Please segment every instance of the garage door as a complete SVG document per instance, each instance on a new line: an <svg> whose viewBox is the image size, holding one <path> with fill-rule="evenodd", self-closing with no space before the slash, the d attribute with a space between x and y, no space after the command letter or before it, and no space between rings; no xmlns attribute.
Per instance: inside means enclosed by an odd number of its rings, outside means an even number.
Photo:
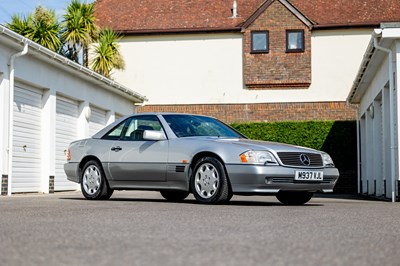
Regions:
<svg viewBox="0 0 400 266"><path fill-rule="evenodd" d="M56 164L54 186L55 191L71 190L75 190L78 188L77 184L67 180L67 178L64 172L64 163L66 163L66 152L70 143L78 139L78 126L79 106L79 102L59 96L57 96L56 107Z"/></svg>
<svg viewBox="0 0 400 266"><path fill-rule="evenodd" d="M13 157L12 161L13 165L12 171L11 192L36 192L41 191L41 127L42 105L42 95L41 91L29 88L24 88L16 86L14 93L14 104L13 108L14 116L13 141Z"/></svg>
<svg viewBox="0 0 400 266"><path fill-rule="evenodd" d="M102 129L106 126L106 110L101 109L97 107L91 106L91 115L89 121L89 135L92 136Z"/></svg>

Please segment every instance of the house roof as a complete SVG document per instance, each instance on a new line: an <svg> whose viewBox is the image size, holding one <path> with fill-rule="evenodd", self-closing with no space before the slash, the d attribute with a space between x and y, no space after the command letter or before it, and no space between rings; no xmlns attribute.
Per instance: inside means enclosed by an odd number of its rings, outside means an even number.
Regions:
<svg viewBox="0 0 400 266"><path fill-rule="evenodd" d="M232 18L232 0L119 0L96 0L96 14L99 24L103 27L108 26L117 31L125 33L179 32L240 30L243 23L251 17L268 0L237 0L237 18ZM288 0L302 15L314 23L314 28L353 26L377 26L382 22L389 22L400 21L400 0L394 0L320 0Z"/></svg>
<svg viewBox="0 0 400 266"><path fill-rule="evenodd" d="M151 0L97 0L95 12L100 26L108 26L117 31L124 33L157 32L204 31L232 30L236 30L240 29L239 24L249 17L260 4L264 2L263 0L237 0L237 18L232 18L232 6L233 0L159 0L155 1Z"/></svg>
<svg viewBox="0 0 400 266"><path fill-rule="evenodd" d="M389 22L400 21L400 0L319 0L288 0L307 17L316 23L315 27L356 26L366 25L377 26L382 22Z"/></svg>

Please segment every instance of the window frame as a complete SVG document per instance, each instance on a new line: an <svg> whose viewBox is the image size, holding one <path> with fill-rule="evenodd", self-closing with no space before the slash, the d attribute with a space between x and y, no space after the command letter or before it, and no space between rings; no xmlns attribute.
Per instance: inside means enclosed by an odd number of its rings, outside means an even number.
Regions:
<svg viewBox="0 0 400 266"><path fill-rule="evenodd" d="M265 53L269 53L269 31L267 30L260 30L256 31L251 31L250 36L251 44L251 54L258 54ZM253 34L259 34L261 33L265 34L266 38L266 49L262 50L254 50L253 47L254 49L253 43L254 45L253 38Z"/></svg>
<svg viewBox="0 0 400 266"><path fill-rule="evenodd" d="M147 115L142 115L132 116L119 123L102 136L101 139L107 140L122 141L136 141L138 140L133 140L125 136L128 129L132 122L132 120L139 120L148 117L153 117L156 119L152 120L148 120L150 121L154 121L159 123L160 127L160 131L164 132L164 134L166 134L163 126L159 118L155 115L149 114L150 115L145 114ZM124 125L119 137L114 136L110 138L109 134L119 127L119 126L123 124Z"/></svg>
<svg viewBox="0 0 400 266"><path fill-rule="evenodd" d="M305 51L305 34L303 29L292 29L290 30L286 30L286 53L301 53ZM302 46L301 48L297 48L293 49L289 48L289 34L292 33L301 33L302 41Z"/></svg>

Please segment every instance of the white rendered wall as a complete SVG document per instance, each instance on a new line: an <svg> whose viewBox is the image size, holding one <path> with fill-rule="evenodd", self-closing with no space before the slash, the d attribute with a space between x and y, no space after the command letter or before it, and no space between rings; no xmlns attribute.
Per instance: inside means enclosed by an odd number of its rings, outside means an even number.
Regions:
<svg viewBox="0 0 400 266"><path fill-rule="evenodd" d="M309 89L281 90L247 90L243 84L243 42L241 33L147 36L127 36L120 42L121 50L127 66L124 71L117 71L113 76L117 82L136 89L140 93L146 95L149 100L146 104L190 104L213 103L246 103L291 102L345 101L349 92L366 48L370 39L371 30L326 30L312 31L312 83Z"/></svg>
<svg viewBox="0 0 400 266"><path fill-rule="evenodd" d="M28 54L15 59L15 84L26 84L26 86L38 89L43 92L42 121L41 125L42 143L41 180L42 185L40 192L49 193L49 177L55 175L55 148L56 99L57 95L61 95L76 100L80 103L79 132L79 138L85 138L89 136L88 126L88 122L85 115L87 108L91 105L95 105L107 111L107 123L113 122L115 113L125 115L133 113L135 109L133 100L129 99L128 95L124 96L114 92L111 88L99 81L91 77L84 75L80 75L78 70L69 67L54 63L53 59L37 53L37 51L29 50ZM0 175L8 175L8 182L12 184L12 175L8 168L9 114L9 62L11 55L21 51L23 47L13 42L4 42L0 34L0 106L1 110L0 115Z"/></svg>

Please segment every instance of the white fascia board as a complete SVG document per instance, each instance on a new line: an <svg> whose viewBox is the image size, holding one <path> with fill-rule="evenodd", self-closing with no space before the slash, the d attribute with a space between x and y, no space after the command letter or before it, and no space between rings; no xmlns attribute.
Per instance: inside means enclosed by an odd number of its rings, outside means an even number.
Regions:
<svg viewBox="0 0 400 266"><path fill-rule="evenodd" d="M353 84L347 99L347 102L351 104L356 104L360 103L362 96L365 92L369 85L371 81L373 73L375 73L381 61L383 61L384 53L374 48L374 37L379 37L381 41L380 41L379 45L389 49L392 44L393 39L400 39L400 28L384 28L382 29L376 29L373 34L367 48Z"/></svg>
<svg viewBox="0 0 400 266"><path fill-rule="evenodd" d="M350 104L355 104L359 103L361 98L360 95L365 91L366 87L368 84L368 82L365 82L365 74L369 69L369 65L372 58L375 52L373 41L373 37L371 37L371 39L368 45L357 73L351 89L347 98L347 102Z"/></svg>
<svg viewBox="0 0 400 266"><path fill-rule="evenodd" d="M382 38L396 38L396 39L400 38L400 28L385 28L383 29L382 30L382 35L381 33Z"/></svg>
<svg viewBox="0 0 400 266"><path fill-rule="evenodd" d="M28 43L30 49L29 50L28 54L32 54L38 56L42 60L49 62L62 68L68 68L78 75L82 77L87 77L92 82L100 85L104 88L113 92L121 95L131 100L135 103L142 103L148 100L146 97L126 87L79 64L42 46L11 30L1 25L0 26L0 34L2 34L15 43L15 46L20 46L21 44ZM52 60L45 60L50 59Z"/></svg>

